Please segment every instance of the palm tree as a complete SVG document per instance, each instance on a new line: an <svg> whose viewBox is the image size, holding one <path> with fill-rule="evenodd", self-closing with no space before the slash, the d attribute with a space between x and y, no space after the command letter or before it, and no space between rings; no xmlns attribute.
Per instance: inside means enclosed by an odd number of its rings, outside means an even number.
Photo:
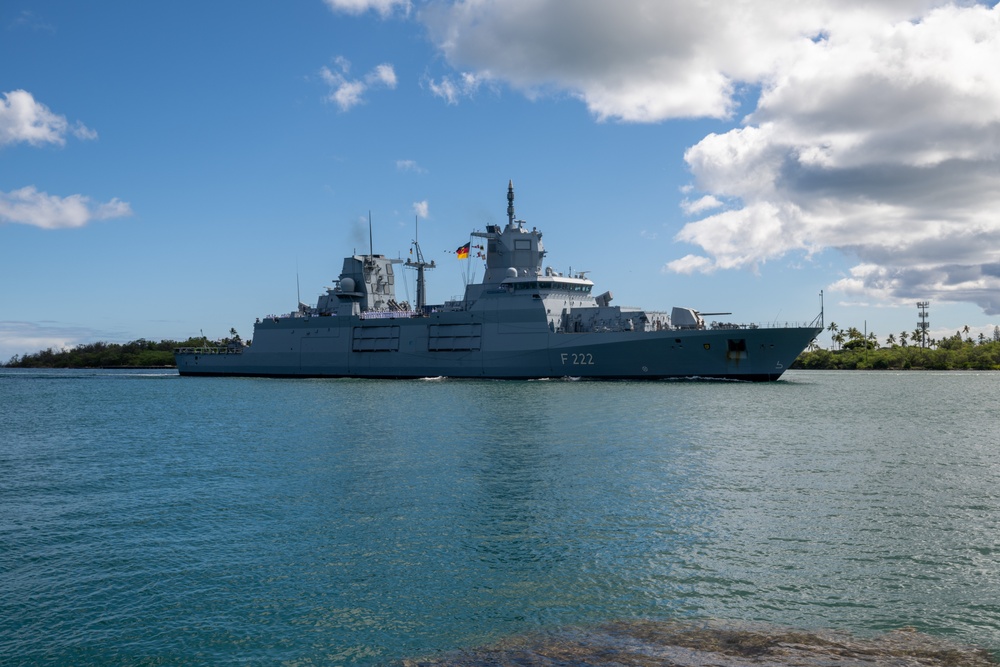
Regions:
<svg viewBox="0 0 1000 667"><path fill-rule="evenodd" d="M900 331L899 339L902 346L906 347L906 344L908 339L908 335L906 331L902 331L901 333Z"/></svg>
<svg viewBox="0 0 1000 667"><path fill-rule="evenodd" d="M920 328L916 328L910 335L913 343L922 347L924 344L925 332Z"/></svg>
<svg viewBox="0 0 1000 667"><path fill-rule="evenodd" d="M886 341L886 345L889 347L894 347L896 344L896 340L894 334L890 333L887 338Z"/></svg>
<svg viewBox="0 0 1000 667"><path fill-rule="evenodd" d="M864 336L861 331L856 328L852 326L847 329L847 335L849 342L854 342L859 341L863 343L864 341Z"/></svg>
<svg viewBox="0 0 1000 667"><path fill-rule="evenodd" d="M877 337L874 331L868 333L868 342L872 344L873 349L878 349L878 342Z"/></svg>
<svg viewBox="0 0 1000 667"><path fill-rule="evenodd" d="M842 346L845 341L845 337L842 331L837 331L832 338L833 342L837 345L838 349Z"/></svg>
<svg viewBox="0 0 1000 667"><path fill-rule="evenodd" d="M836 334L839 332L839 327L835 322L831 321L831 322L827 329L831 334L831 341L835 343Z"/></svg>

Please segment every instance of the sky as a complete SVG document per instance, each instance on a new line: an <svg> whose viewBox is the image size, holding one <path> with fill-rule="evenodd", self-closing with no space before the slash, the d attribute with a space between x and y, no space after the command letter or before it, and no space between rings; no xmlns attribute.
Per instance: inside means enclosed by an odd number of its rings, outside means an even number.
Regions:
<svg viewBox="0 0 1000 667"><path fill-rule="evenodd" d="M916 329L919 301L929 301L930 333L936 339L968 326L973 339L1000 324L1000 12L996 4L849 0L694 2L675 0L226 0L162 3L4 0L0 7L0 358L87 342L225 337L231 328L250 338L254 319L312 303L339 274L343 256L369 251L369 216L375 253L406 258L415 239L436 268L428 273L429 303L461 295L467 275L482 276L482 262L457 260L454 250L487 224L505 223L507 180L514 181L516 216L544 232L545 264L559 271L589 271L597 293L611 290L615 304L667 311L675 305L731 314L728 322L810 322L825 307L825 322L875 332L879 339ZM413 271L406 271L397 294L415 302Z"/></svg>

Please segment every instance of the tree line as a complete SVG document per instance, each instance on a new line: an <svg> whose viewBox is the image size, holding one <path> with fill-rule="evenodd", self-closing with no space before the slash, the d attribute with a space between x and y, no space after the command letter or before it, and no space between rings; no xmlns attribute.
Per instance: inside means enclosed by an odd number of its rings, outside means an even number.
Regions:
<svg viewBox="0 0 1000 667"><path fill-rule="evenodd" d="M842 329L834 321L826 328L831 334L833 349L821 349L815 340L797 359L792 368L821 369L867 369L1000 370L1000 326L995 327L991 337L981 333L974 339L970 335L967 325L953 335L938 339L931 338L924 329L918 328L911 332L890 333L881 345L880 338L874 332L864 333L853 327Z"/></svg>
<svg viewBox="0 0 1000 667"><path fill-rule="evenodd" d="M869 369L1000 370L1000 327L995 327L991 338L980 333L975 340L970 336L968 326L943 339L932 339L919 329L887 335L883 346L875 332L864 333L853 326L842 330L834 321L826 328L831 334L833 349L821 349L815 341L794 361L793 368L818 369ZM223 346L242 341L235 329L230 329L230 337L212 341L199 337L184 341L162 340L158 342L141 339L122 344L102 342L83 344L63 350L48 349L23 355L15 355L2 366L14 368L60 368L175 367L173 350L177 347Z"/></svg>
<svg viewBox="0 0 1000 667"><path fill-rule="evenodd" d="M173 351L175 347L196 347L206 345L206 339L199 337L182 342L163 340L157 342L140 339L123 344L102 342L83 344L67 349L57 350L50 348L34 353L14 356L2 366L14 368L66 368L175 367ZM222 342L208 343L214 345Z"/></svg>

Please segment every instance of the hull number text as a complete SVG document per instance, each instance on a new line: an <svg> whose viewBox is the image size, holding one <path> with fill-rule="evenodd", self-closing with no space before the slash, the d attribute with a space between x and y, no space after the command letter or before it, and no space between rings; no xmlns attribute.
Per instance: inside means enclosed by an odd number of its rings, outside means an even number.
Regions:
<svg viewBox="0 0 1000 667"><path fill-rule="evenodd" d="M563 365L594 365L594 359L592 354L588 353L561 353L561 360Z"/></svg>

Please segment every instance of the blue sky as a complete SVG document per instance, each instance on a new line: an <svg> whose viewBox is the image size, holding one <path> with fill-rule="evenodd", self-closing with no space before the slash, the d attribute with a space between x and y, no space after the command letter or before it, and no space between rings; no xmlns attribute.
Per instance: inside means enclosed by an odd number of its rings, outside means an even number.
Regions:
<svg viewBox="0 0 1000 667"><path fill-rule="evenodd" d="M463 292L463 264L449 253L488 223L505 221L507 180L514 179L517 215L544 231L548 264L559 270L588 270L599 291L612 290L616 303L664 311L675 305L733 313L733 321L811 321L825 290L826 320L886 335L916 328L918 300L929 300L932 336L940 337L967 325L974 335L1000 324L1000 31L996 6L897 0L873 8L863 1L697 5L687 2L330 0L152 3L12 1L0 5L0 357L86 342L224 336L232 326L247 336L256 317L295 309L297 291L309 303L338 275L343 255L367 250L370 211L377 253L406 256L418 217L421 247L439 266L429 274L429 300L437 303Z"/></svg>

